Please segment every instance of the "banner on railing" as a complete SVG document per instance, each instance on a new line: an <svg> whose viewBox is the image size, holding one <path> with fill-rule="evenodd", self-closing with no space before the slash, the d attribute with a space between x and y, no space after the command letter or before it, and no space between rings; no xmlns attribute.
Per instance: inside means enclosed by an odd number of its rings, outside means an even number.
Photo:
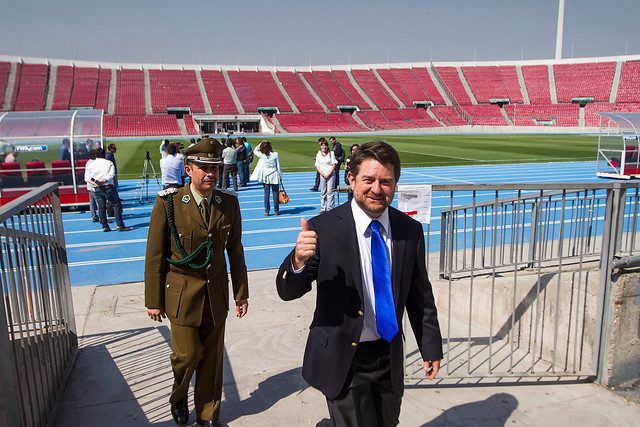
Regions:
<svg viewBox="0 0 640 427"><path fill-rule="evenodd" d="M421 223L430 223L431 207L431 199L432 189L431 185L399 185L397 190L398 194L398 209Z"/></svg>

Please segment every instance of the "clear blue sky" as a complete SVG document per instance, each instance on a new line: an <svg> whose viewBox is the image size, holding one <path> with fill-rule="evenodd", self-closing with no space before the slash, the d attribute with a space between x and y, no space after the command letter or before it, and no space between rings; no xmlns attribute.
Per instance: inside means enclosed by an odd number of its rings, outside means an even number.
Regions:
<svg viewBox="0 0 640 427"><path fill-rule="evenodd" d="M558 7L558 0L378 0L362 1L328 0L318 1L296 0L189 0L177 1L155 0L47 0L14 0L3 4L0 10L0 54L112 62L243 65L310 65L380 63L393 62L545 59L554 58ZM640 0L566 0L563 58L640 54Z"/></svg>

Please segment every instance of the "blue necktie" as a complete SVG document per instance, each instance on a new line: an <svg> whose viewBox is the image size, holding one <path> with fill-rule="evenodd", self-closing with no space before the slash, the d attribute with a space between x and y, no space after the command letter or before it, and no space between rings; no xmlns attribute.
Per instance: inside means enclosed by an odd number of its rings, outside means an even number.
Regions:
<svg viewBox="0 0 640 427"><path fill-rule="evenodd" d="M394 338L398 331L397 321L391 283L391 275L387 247L383 238L380 232L380 225L379 221L375 220L370 223L371 232L371 249L372 269L375 298L376 320L378 334L384 339L389 342Z"/></svg>

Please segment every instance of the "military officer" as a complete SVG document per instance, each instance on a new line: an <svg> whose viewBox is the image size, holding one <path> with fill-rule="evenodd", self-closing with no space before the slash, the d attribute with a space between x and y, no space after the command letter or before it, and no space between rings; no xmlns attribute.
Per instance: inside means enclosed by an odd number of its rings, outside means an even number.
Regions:
<svg viewBox="0 0 640 427"><path fill-rule="evenodd" d="M222 390L224 329L229 306L229 289L224 250L228 255L236 314L240 319L247 313L248 283L241 236L241 216L237 197L231 192L215 188L221 160L222 147L216 139L206 138L184 150L185 170L191 179L190 184L180 189L171 188L161 191L155 201L150 220L145 266L145 303L149 317L157 322L167 316L171 324L172 348L171 360L174 377L174 384L170 399L172 416L178 425L188 424L189 416L187 396L190 379L196 373L194 402L198 425L219 426L220 403Z"/></svg>

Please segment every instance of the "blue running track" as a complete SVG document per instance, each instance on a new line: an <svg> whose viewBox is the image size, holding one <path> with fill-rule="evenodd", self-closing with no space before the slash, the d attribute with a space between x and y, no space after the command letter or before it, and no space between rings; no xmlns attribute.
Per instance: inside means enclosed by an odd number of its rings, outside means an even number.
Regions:
<svg viewBox="0 0 640 427"><path fill-rule="evenodd" d="M120 195L123 200L124 220L127 226L133 227L132 231L103 233L99 223L92 222L88 211L63 212L63 222L68 255L71 286L99 285L142 281L144 277L144 259L149 219L155 195L159 189L155 180L149 180L148 189L149 201L146 200L147 189L143 189L142 180L120 180ZM280 207L281 216L264 217L262 184L252 183L238 192L243 220L243 241L247 266L251 270L276 268L293 247L300 228L300 218L309 218L317 215L320 208L319 193L308 191L315 179L315 172L284 173L284 182L291 201ZM419 168L403 168L400 184L508 183L529 182L597 182L595 162L566 162L562 163L547 163ZM432 201L431 239L429 246L432 251L439 249L439 208L450 204L449 197L436 195ZM340 202L346 202L346 194L340 196Z"/></svg>

